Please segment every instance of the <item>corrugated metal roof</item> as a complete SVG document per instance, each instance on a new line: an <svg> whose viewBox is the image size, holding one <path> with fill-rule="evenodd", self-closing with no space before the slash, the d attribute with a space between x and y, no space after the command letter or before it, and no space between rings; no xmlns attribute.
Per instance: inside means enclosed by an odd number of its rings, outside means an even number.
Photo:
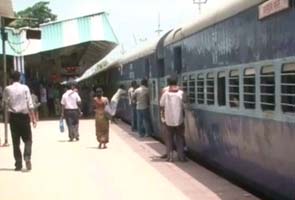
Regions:
<svg viewBox="0 0 295 200"><path fill-rule="evenodd" d="M99 13L93 14L76 18L53 22L40 25L40 29L42 33L42 38L39 40L26 39L26 30L25 28L17 30L10 28L5 29L7 30L9 36L6 45L7 55L28 55L37 53L45 51L48 51L65 47L79 44L92 41L106 41L112 43L118 43L118 40L108 20L107 15L104 11ZM2 49L0 49L0 53L2 54Z"/></svg>

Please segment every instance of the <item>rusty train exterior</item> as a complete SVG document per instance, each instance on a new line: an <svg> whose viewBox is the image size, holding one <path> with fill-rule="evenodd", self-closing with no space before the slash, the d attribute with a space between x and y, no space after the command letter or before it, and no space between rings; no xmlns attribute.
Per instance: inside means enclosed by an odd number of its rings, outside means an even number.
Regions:
<svg viewBox="0 0 295 200"><path fill-rule="evenodd" d="M139 80L144 77L149 78L151 105L150 110L152 123L155 137L160 137L161 126L159 118L159 97L161 89L166 85L166 77L173 72L178 74L180 83L189 97L189 105L186 110L185 133L186 141L191 153L233 175L249 184L257 186L263 192L274 199L295 199L295 156L292 156L295 151L295 19L294 1L235 0L230 1L216 12L208 15L189 25L173 29L141 49L137 49L121 58L116 64L120 63L120 68L112 68L108 71L113 80L118 80L128 88L132 80ZM263 16L261 9L274 2L287 3L288 7L279 12L267 17ZM120 101L119 108L119 115L125 120L130 122L130 110L127 99Z"/></svg>

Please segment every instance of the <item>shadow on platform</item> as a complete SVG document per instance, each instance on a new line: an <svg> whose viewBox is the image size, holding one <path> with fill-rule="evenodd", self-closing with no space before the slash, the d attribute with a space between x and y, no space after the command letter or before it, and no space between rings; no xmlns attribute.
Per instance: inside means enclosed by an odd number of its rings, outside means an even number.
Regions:
<svg viewBox="0 0 295 200"><path fill-rule="evenodd" d="M231 200L236 199L238 196L240 200L247 199L252 196L246 191L240 190L236 188L230 183L214 173L201 166L195 162L190 160L187 162L180 162L175 159L175 161L171 163L160 157L161 154L162 156L165 152L165 146L158 141L156 141L152 138L148 137L140 138L136 132L132 132L129 126L123 122L116 124L138 142L142 143L152 150L151 153L159 154L151 156L144 158L150 162L152 166L169 180L175 185L185 191L186 187L181 183L179 183L171 173L167 172L166 168L161 166L161 163L165 164L166 163L173 164L173 166L182 171L190 178L195 180L200 183L209 190L217 196L221 200ZM194 197L194 188L191 192L191 197ZM174 155L176 156L176 152Z"/></svg>

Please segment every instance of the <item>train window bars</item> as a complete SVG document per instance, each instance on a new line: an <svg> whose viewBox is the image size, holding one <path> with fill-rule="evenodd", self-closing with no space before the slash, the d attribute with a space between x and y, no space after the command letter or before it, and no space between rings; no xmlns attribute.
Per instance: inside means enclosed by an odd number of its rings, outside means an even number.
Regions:
<svg viewBox="0 0 295 200"><path fill-rule="evenodd" d="M206 84L207 94L207 104L210 105L214 105L215 101L214 94L214 77L213 73L208 73L207 76L206 82L207 86Z"/></svg>
<svg viewBox="0 0 295 200"><path fill-rule="evenodd" d="M229 103L230 107L234 107L238 108L240 104L240 100L239 77L239 70L231 70L229 74Z"/></svg>
<svg viewBox="0 0 295 200"><path fill-rule="evenodd" d="M202 74L198 74L197 79L197 100L198 104L204 104L205 100L204 99L205 95L204 94L204 75Z"/></svg>
<svg viewBox="0 0 295 200"><path fill-rule="evenodd" d="M293 113L295 112L295 63L289 63L283 65L281 77L281 107L283 112L286 113L286 112Z"/></svg>
<svg viewBox="0 0 295 200"><path fill-rule="evenodd" d="M226 81L225 72L219 72L218 75L217 84L218 82L217 98L218 96L218 105L221 106L225 106L226 104Z"/></svg>
<svg viewBox="0 0 295 200"><path fill-rule="evenodd" d="M195 75L193 74L189 76L189 87L188 92L189 90L188 96L189 94L189 100L190 104L194 104L196 99L195 94L196 96L195 91L195 81L196 83Z"/></svg>
<svg viewBox="0 0 295 200"><path fill-rule="evenodd" d="M260 77L260 87L261 105L261 109L264 111L274 111L275 109L275 75L273 66L264 66L263 68L262 66Z"/></svg>
<svg viewBox="0 0 295 200"><path fill-rule="evenodd" d="M243 84L244 90L244 105L246 109L255 109L256 105L256 88L255 73L255 69L253 68L246 68L244 72L244 86Z"/></svg>

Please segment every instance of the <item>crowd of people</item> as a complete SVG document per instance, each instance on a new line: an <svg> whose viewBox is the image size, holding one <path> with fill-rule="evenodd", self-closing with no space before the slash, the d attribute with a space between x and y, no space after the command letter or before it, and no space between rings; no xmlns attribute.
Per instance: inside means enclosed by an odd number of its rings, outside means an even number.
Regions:
<svg viewBox="0 0 295 200"><path fill-rule="evenodd" d="M60 98L58 91L51 87L46 89L42 84L40 88L40 103L35 90L31 91L28 86L20 83L20 72L13 72L12 77L12 83L3 90L3 102L7 106L9 114L9 120L13 146L13 150L15 161L15 170L18 171L22 169L22 158L25 162L27 170L31 170L32 166L31 162L32 134L30 122L36 127L39 116L38 112L39 106L43 117L48 113L56 115L60 112L61 118L65 119L68 129L68 133L69 141L79 141L79 119L82 115L83 103L84 99L80 97L76 82L70 82L66 85L66 89ZM105 96L102 88L98 87L91 94L91 98L86 100L93 102L87 102L94 111L96 134L99 149L106 148L109 141L109 122L116 122L116 116L118 104L122 97L127 97L131 108L131 130L138 133L139 137L148 137L152 135L152 126L150 112L150 102L148 83L147 79L142 79L138 87L136 80L132 82L128 90L121 84L110 100ZM171 162L173 161L173 150L177 151L179 161L186 161L184 151L185 147L184 132L184 107L186 100L184 93L177 84L177 76L172 76L167 79L168 85L162 91L159 101L161 117L162 133L166 147L166 152L161 157L166 159ZM24 143L24 149L23 158L20 148L20 138Z"/></svg>

